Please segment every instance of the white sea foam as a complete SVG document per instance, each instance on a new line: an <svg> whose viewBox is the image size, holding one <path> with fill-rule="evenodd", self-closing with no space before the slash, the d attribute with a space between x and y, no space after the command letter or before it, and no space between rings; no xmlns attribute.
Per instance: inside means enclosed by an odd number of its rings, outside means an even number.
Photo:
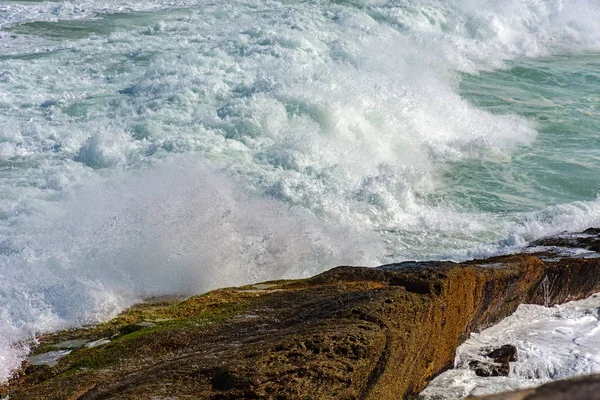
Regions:
<svg viewBox="0 0 600 400"><path fill-rule="evenodd" d="M24 233L4 241L0 262L3 284L0 302L4 322L0 327L2 351L4 374L18 366L24 351L23 345L10 348L10 344L35 333L97 322L146 297L173 293L192 294L214 288L270 279L309 276L340 263L365 263L384 251L371 234L327 227L304 210L293 209L274 201L245 194L243 187L193 157L180 156L154 170L120 177L111 182L85 186L87 190L75 193L54 209L46 209L46 218L29 217Z"/></svg>
<svg viewBox="0 0 600 400"><path fill-rule="evenodd" d="M12 345L36 333L101 320L147 295L175 292L189 293L225 285L282 277L306 276L340 263L373 264L408 259L444 258L461 259L514 250L543 235L600 224L600 201L588 198L535 211L494 213L427 198L448 181L444 175L451 164L470 160L510 164L513 150L535 143L537 125L520 116L492 114L476 108L458 94L458 71L474 72L502 67L507 59L597 50L600 43L600 10L586 1L504 1L495 3L428 1L303 2L247 1L219 3L180 1L107 1L3 2L0 6L0 208L0 317L0 380L22 360L25 349Z"/></svg>
<svg viewBox="0 0 600 400"><path fill-rule="evenodd" d="M600 357L597 351L600 345L600 326L598 312L600 304L600 293L583 300L570 302L563 305L548 307L533 305L520 305L515 313L498 324L477 334L472 334L470 338L457 349L454 369L448 371L435 378L420 396L424 399L438 400L463 398L469 395L478 396L536 386L552 380L565 379L573 376L600 372ZM505 344L515 345L518 352L518 360L511 363L509 377L479 377L467 367L470 360L479 359L479 350L483 348L498 347Z"/></svg>

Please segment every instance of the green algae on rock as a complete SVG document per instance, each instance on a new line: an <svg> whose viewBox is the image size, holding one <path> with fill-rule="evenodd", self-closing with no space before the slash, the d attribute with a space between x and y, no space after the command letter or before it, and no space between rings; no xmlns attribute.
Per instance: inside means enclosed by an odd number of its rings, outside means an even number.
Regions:
<svg viewBox="0 0 600 400"><path fill-rule="evenodd" d="M520 303L554 304L585 297L600 290L600 258L557 256L547 247L544 252L510 255L461 263L435 262L391 264L377 268L338 267L309 279L271 282L217 290L182 301L178 299L157 299L133 307L111 321L97 326L45 335L39 338L42 348L51 349L68 340L111 340L94 347L78 347L51 366L25 366L0 392L9 394L11 399L146 399L152 397L226 399L256 398L291 399L394 399L415 397L432 378L452 365L456 348L470 333L491 325L514 312ZM585 233L586 248L600 242L599 233ZM577 241L553 241L552 246L577 247Z"/></svg>

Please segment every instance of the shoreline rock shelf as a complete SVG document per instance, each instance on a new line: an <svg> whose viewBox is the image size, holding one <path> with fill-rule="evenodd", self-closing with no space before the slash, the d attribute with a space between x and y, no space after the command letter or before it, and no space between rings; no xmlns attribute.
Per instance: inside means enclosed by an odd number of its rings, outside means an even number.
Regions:
<svg viewBox="0 0 600 400"><path fill-rule="evenodd" d="M41 336L36 354L57 350L56 344L70 340L94 341L104 339L103 344L75 349L52 366L25 365L8 384L0 387L0 394L9 394L11 400L38 398L50 399L165 398L248 399L256 398L293 399L394 399L415 397L432 378L452 366L457 346L472 332L491 326L515 311L519 304L528 303L552 305L586 297L600 290L600 258L595 257L600 240L600 230L589 230L582 234L558 236L535 245L560 247L537 247L535 252L462 262L407 262L374 268L356 267L338 267L308 279L270 282L236 288L219 289L190 299L158 299L133 307L109 322L95 326ZM587 248L589 257L566 254L564 248Z"/></svg>

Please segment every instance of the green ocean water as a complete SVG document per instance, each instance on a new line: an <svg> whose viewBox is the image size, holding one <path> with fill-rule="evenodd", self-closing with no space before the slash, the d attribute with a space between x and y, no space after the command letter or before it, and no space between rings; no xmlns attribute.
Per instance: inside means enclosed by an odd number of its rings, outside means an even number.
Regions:
<svg viewBox="0 0 600 400"><path fill-rule="evenodd" d="M0 1L0 279L0 381L19 365L27 349L15 345L39 332L101 321L146 296L177 293L197 293L213 288L265 280L309 276L339 264L374 265L395 261L439 259L460 260L518 251L542 236L600 225L600 135L600 8L587 0L508 0L500 2L417 0L296 1L112 0L35 1Z"/></svg>
<svg viewBox="0 0 600 400"><path fill-rule="evenodd" d="M583 200L594 200L600 192L600 137L598 130L600 123L600 55L591 54L575 56L556 56L546 59L510 61L503 70L462 76L460 84L461 95L476 107L498 114L515 113L535 123L538 134L535 143L515 150L505 162L470 162L457 164L446 177L452 185L452 192L461 191L455 197L457 203L492 212L520 212L531 211L551 205ZM445 192L442 196L453 195L449 192Z"/></svg>

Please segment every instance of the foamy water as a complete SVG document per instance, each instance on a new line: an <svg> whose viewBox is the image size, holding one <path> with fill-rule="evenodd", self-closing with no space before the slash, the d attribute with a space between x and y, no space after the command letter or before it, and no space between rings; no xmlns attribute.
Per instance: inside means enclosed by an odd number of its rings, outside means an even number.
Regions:
<svg viewBox="0 0 600 400"><path fill-rule="evenodd" d="M144 297L170 293L195 293L217 287L278 278L307 276L340 264L370 265L412 259L463 259L517 250L532 240L565 230L577 231L600 223L598 125L599 121L600 9L588 1L503 1L487 3L472 1L352 1L324 2L231 1L225 4L193 1L102 1L5 1L0 4L0 340L0 379L6 379L27 352L27 346L15 344L38 333L103 320Z"/></svg>
<svg viewBox="0 0 600 400"><path fill-rule="evenodd" d="M479 396L541 385L552 380L564 379L583 374L600 373L600 356L598 352L600 345L600 327L598 312L600 305L600 294L596 294L586 299L552 307L546 307L535 305L520 305L515 313L495 326L487 329L478 334L472 334L470 338L457 349L454 369L445 372L433 380L419 397L424 400L460 399L470 395ZM495 348L505 344L511 344L516 347L518 360L510 363L510 371L508 377L478 377L468 366L469 361L479 359L479 350L483 348Z"/></svg>

